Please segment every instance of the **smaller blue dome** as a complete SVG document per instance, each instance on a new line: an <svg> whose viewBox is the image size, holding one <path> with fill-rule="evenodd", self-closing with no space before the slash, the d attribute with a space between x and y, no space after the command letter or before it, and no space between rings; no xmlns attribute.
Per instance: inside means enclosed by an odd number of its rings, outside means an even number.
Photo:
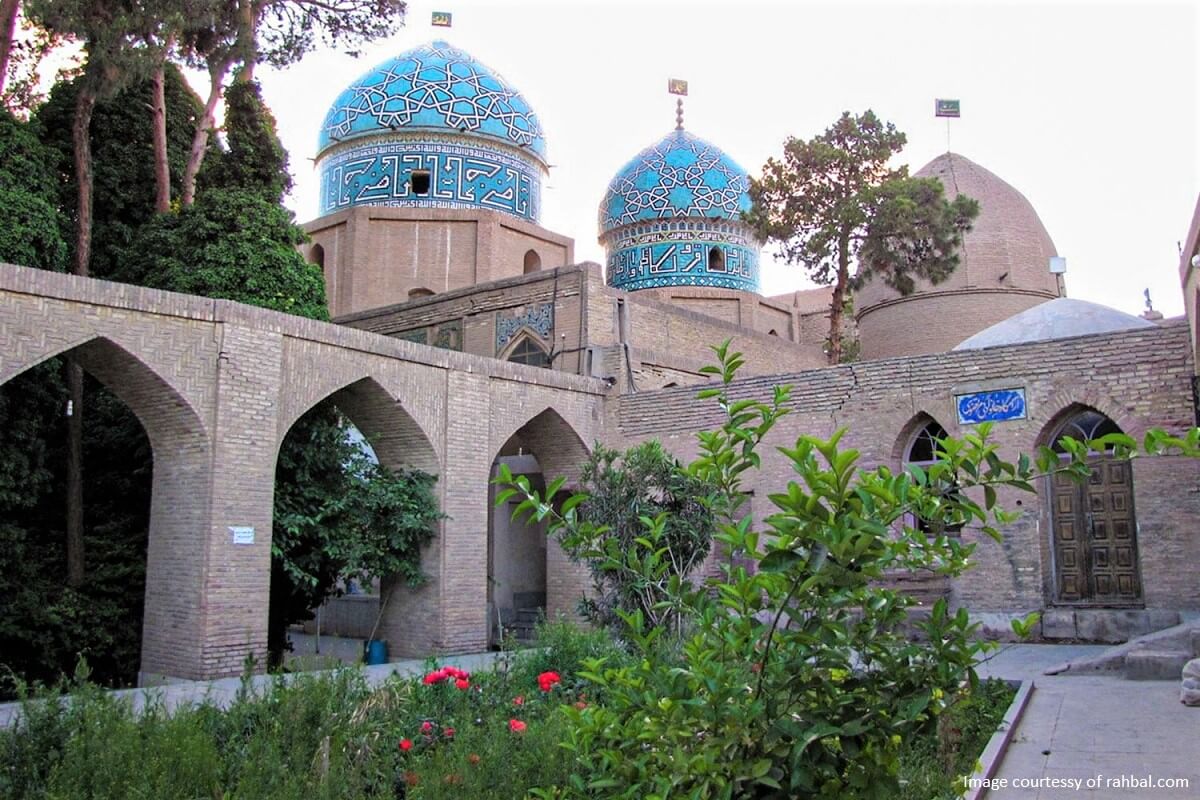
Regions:
<svg viewBox="0 0 1200 800"><path fill-rule="evenodd" d="M642 151L624 166L611 181L600 207L599 222L602 233L635 222L680 217L739 221L742 213L750 208L748 173L716 146L683 130L675 130L653 145Z"/></svg>
<svg viewBox="0 0 1200 800"><path fill-rule="evenodd" d="M318 140L318 154L334 143L360 136L396 130L426 129L471 133L503 141L510 145L530 149L544 164L546 155L544 135L538 118L523 96L498 74L466 52L440 40L414 48L369 70L339 95L326 115Z"/></svg>

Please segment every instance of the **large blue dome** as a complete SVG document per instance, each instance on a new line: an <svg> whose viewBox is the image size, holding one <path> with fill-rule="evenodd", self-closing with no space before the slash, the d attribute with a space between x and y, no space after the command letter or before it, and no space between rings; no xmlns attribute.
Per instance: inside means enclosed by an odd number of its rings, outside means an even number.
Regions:
<svg viewBox="0 0 1200 800"><path fill-rule="evenodd" d="M599 223L602 232L635 222L676 217L701 217L709 219L737 220L752 205L748 195L749 181L747 172L716 146L683 130L675 130L653 145L643 150L623 167L611 181L600 208Z"/></svg>
<svg viewBox="0 0 1200 800"><path fill-rule="evenodd" d="M536 115L522 95L499 75L466 52L442 40L416 47L369 70L339 95L326 115L318 140L318 153L337 143L359 136L397 130L424 129L470 133L495 139L532 151L544 164L546 155L543 131Z"/></svg>

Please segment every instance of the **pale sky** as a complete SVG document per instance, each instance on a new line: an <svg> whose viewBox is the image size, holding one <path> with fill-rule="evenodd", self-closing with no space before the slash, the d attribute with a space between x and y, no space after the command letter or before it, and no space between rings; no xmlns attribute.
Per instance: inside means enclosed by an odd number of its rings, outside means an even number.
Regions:
<svg viewBox="0 0 1200 800"><path fill-rule="evenodd" d="M1198 143L1197 9L1193 3L931 4L640 0L575 1L410 0L406 27L391 39L373 44L359 58L319 51L282 73L262 66L257 72L291 158L297 186L289 203L300 222L317 217L317 176L311 161L323 115L342 89L379 62L438 37L467 50L519 89L541 118L552 167L543 197L542 226L575 239L576 261L604 261L597 238L597 208L610 179L627 160L674 128L674 98L665 92L668 77L686 78L685 128L721 147L754 176L768 157L780 155L785 137L811 138L846 111L872 110L907 134L909 144L896 160L915 170L947 149L947 122L932 115L935 98L961 99L962 117L949 123L950 148L995 173L1029 198L1068 265L1067 294L1140 314L1148 286L1156 308L1169 316L1182 314L1177 243L1184 238L1200 191ZM773 294L807 286L799 268L773 264L765 249L762 293ZM430 12L452 11L453 28L430 28Z"/></svg>

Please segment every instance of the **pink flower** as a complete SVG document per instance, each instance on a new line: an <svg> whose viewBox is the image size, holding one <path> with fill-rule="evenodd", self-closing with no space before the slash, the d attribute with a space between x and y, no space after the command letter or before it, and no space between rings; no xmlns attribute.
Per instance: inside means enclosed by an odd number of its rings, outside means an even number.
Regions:
<svg viewBox="0 0 1200 800"><path fill-rule="evenodd" d="M509 726L510 731L514 733L523 733L526 729L526 723L516 719L510 719Z"/></svg>
<svg viewBox="0 0 1200 800"><path fill-rule="evenodd" d="M433 724L427 720L422 723L421 728L421 732L426 734L430 733L433 729Z"/></svg>
<svg viewBox="0 0 1200 800"><path fill-rule="evenodd" d="M468 679L464 678L458 678L455 682L456 687L461 690L465 690L470 687L470 683Z"/></svg>
<svg viewBox="0 0 1200 800"><path fill-rule="evenodd" d="M540 688L542 692L549 692L555 684L561 682L561 678L558 673L552 671L548 671L540 674L537 679Z"/></svg>
<svg viewBox="0 0 1200 800"><path fill-rule="evenodd" d="M513 699L513 705L520 706L524 704L524 697L521 695L519 695Z"/></svg>
<svg viewBox="0 0 1200 800"><path fill-rule="evenodd" d="M443 736L446 738L453 738L455 735L455 729L451 727L446 727L443 732Z"/></svg>
<svg viewBox="0 0 1200 800"><path fill-rule="evenodd" d="M410 751L413 745L412 741L407 738L402 738L399 743L399 750L406 752Z"/></svg>

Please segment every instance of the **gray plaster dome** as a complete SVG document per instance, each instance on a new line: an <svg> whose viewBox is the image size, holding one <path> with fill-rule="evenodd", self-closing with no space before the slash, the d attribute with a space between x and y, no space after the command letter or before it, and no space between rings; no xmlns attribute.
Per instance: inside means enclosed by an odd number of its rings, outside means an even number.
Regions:
<svg viewBox="0 0 1200 800"><path fill-rule="evenodd" d="M1086 335L1155 327L1151 322L1106 306L1077 299L1062 297L1037 305L989 327L964 340L953 349L957 351L1054 340Z"/></svg>

